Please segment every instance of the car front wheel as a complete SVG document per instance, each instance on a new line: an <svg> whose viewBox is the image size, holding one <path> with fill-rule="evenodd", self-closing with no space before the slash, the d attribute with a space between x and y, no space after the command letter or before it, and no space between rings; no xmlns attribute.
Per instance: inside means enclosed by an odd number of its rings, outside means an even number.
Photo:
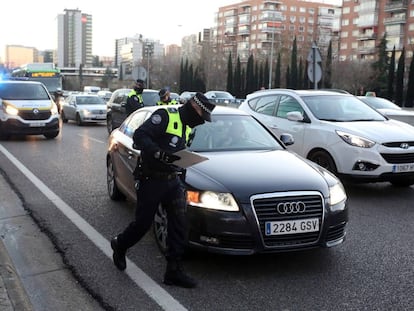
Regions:
<svg viewBox="0 0 414 311"><path fill-rule="evenodd" d="M165 254L167 250L168 224L167 213L164 207L160 204L159 205L154 218L153 227L154 234L156 241L157 245L162 253Z"/></svg>
<svg viewBox="0 0 414 311"><path fill-rule="evenodd" d="M337 169L334 161L330 154L325 151L321 150L319 150L312 153L308 156L308 159L312 161L336 175L337 173Z"/></svg>
<svg viewBox="0 0 414 311"><path fill-rule="evenodd" d="M116 183L114 168L113 163L111 158L109 157L107 161L107 188L109 196L112 200L117 201L125 199L125 195L120 191Z"/></svg>

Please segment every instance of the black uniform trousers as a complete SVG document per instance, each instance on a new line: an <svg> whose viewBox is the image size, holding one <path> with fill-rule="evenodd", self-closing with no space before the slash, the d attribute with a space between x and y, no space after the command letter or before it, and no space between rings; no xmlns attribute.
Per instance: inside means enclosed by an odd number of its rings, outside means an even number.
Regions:
<svg viewBox="0 0 414 311"><path fill-rule="evenodd" d="M126 250L137 243L147 232L150 228L153 222L155 214L160 203L166 209L168 225L168 235L167 242L168 248L166 256L168 260L179 260L183 255L187 239L186 214L187 205L186 200L186 191L179 177L177 176L170 180L166 179L144 178L140 180L139 187L137 191L137 203L135 215L135 221L131 222L123 232L118 235L118 239L119 247Z"/></svg>

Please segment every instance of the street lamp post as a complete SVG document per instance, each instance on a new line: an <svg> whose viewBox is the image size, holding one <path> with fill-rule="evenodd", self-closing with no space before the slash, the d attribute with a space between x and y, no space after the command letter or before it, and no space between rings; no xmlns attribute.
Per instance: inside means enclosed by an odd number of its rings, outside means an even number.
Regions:
<svg viewBox="0 0 414 311"><path fill-rule="evenodd" d="M272 87L272 71L273 59L274 43L274 39L275 27L272 27L272 34L271 49L270 58L269 75L269 81L268 88L271 89Z"/></svg>

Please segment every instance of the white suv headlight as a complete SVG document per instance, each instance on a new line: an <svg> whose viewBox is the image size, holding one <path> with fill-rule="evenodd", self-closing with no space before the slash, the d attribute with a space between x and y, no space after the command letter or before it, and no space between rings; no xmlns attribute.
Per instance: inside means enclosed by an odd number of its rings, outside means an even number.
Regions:
<svg viewBox="0 0 414 311"><path fill-rule="evenodd" d="M344 140L347 143L353 146L364 148L370 148L374 146L375 144L375 142L365 138L352 134L347 133L340 131L336 131L336 132L340 138Z"/></svg>

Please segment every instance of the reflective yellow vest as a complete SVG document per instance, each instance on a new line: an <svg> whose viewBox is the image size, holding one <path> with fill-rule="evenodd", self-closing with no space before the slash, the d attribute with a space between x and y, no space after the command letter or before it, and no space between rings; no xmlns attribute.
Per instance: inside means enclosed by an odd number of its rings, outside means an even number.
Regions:
<svg viewBox="0 0 414 311"><path fill-rule="evenodd" d="M166 129L166 133L167 133L180 137L182 137L182 130L183 124L182 124L178 110L174 108L166 108L166 110L169 116L169 122ZM187 124L185 133L186 137L186 141L188 141L190 133L191 133L191 129Z"/></svg>

